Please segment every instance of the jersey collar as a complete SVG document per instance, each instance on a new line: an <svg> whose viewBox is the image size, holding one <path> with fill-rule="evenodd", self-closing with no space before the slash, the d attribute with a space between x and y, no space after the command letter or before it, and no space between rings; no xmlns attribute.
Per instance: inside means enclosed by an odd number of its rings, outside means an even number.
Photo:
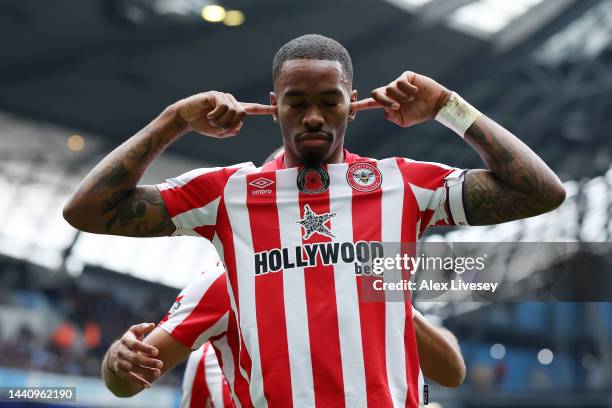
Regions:
<svg viewBox="0 0 612 408"><path fill-rule="evenodd" d="M284 153L278 157L262 166L262 171L271 171L276 170L285 169L284 162ZM357 155L350 152L346 149L343 149L344 157L343 163L352 163L358 160L361 157Z"/></svg>

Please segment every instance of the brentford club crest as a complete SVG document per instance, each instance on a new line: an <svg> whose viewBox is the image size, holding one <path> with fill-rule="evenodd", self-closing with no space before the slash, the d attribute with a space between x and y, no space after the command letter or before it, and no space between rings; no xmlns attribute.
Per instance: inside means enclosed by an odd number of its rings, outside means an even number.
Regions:
<svg viewBox="0 0 612 408"><path fill-rule="evenodd" d="M348 184L354 189L361 192L370 192L376 190L381 184L382 180L382 176L379 170L374 166L368 163L362 163L354 163L348 168L346 176Z"/></svg>

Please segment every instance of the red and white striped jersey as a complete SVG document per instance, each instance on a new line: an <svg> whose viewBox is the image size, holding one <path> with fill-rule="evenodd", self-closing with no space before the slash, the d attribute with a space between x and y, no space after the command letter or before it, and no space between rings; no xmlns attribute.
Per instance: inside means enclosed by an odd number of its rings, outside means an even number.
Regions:
<svg viewBox="0 0 612 408"><path fill-rule="evenodd" d="M228 385L231 396L237 407L251 407L247 380L244 374L240 373L237 362L240 348L238 331L235 317L231 309L228 295L226 274L221 261L217 260L215 266L200 274L185 288L180 292L170 310L159 323L159 327L165 330L178 341L193 350L201 350L210 344L208 355L213 350L217 358L207 360L220 365ZM201 383L203 378L198 377L194 374L190 374L190 365L194 366L193 357L189 358L183 385L183 406L187 406L186 397L193 406L205 407L198 402L212 401L214 403L219 400L214 398L210 401L209 396L218 395L219 389L213 387L216 393L212 392L211 387L194 387L191 393L185 392L185 384L189 383L191 377L195 381ZM200 370L200 375L205 375L204 371ZM213 370L212 378L217 378ZM212 405L215 407L232 405ZM207 362L206 369L210 368ZM227 403L226 399L222 400Z"/></svg>
<svg viewBox="0 0 612 408"><path fill-rule="evenodd" d="M210 343L206 343L201 347L191 353L187 362L183 379L182 388L181 408L231 408L235 407L230 394L229 386L223 375L214 350Z"/></svg>
<svg viewBox="0 0 612 408"><path fill-rule="evenodd" d="M415 242L428 226L465 224L461 190L462 170L439 164L399 158L376 160L363 158L345 151L344 163L324 165L324 174L307 174L300 190L297 184L299 168L283 168L283 156L259 168L249 163L229 167L194 170L158 186L176 228L176 234L202 236L212 240L226 264L231 308L237 318L240 343L239 368L248 381L250 398L254 406L303 407L378 407L419 406L419 365L410 302L363 302L360 286L372 282L357 267L357 260L381 242ZM451 214L444 209L447 198Z"/></svg>

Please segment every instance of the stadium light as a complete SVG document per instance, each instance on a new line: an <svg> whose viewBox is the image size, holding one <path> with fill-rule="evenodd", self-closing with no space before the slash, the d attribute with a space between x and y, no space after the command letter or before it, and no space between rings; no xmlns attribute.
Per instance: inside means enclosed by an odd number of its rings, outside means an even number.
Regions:
<svg viewBox="0 0 612 408"><path fill-rule="evenodd" d="M506 352L505 346L499 343L497 343L492 345L490 349L490 353L491 357L497 360L501 359L505 356Z"/></svg>
<svg viewBox="0 0 612 408"><path fill-rule="evenodd" d="M217 5L207 5L202 8L202 12L201 14L203 19L210 22L220 22L224 20L226 16L226 11L224 7Z"/></svg>
<svg viewBox="0 0 612 408"><path fill-rule="evenodd" d="M544 348L539 351L537 356L539 363L543 365L547 365L551 363L552 362L554 357L553 353L550 349Z"/></svg>

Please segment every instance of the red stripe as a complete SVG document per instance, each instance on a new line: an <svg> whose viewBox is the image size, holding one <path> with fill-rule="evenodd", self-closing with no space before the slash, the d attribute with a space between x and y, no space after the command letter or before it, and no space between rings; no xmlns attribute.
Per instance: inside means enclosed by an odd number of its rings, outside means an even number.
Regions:
<svg viewBox="0 0 612 408"><path fill-rule="evenodd" d="M172 331L171 335L177 340L188 347L192 347L198 336L218 322L219 320L230 309L229 299L227 295L227 287L225 274L221 274L211 285L201 298L190 314Z"/></svg>
<svg viewBox="0 0 612 408"><path fill-rule="evenodd" d="M204 225L202 226L194 227L193 230L201 236L211 241L213 240L215 232L215 226L213 225Z"/></svg>
<svg viewBox="0 0 612 408"><path fill-rule="evenodd" d="M359 295L359 306L364 365L367 394L367 403L369 407L393 407L387 379L385 345L385 301L364 301L366 287L372 287L373 281L377 277L369 276L356 277L360 286ZM382 241L382 190L379 188L372 192L361 192L353 190L352 204L353 224L353 241Z"/></svg>
<svg viewBox="0 0 612 408"><path fill-rule="evenodd" d="M220 196L228 180L239 168L224 168L217 171L209 172L196 177L181 187L177 187L161 191L161 195L165 202L170 216L172 217L195 208L199 208L211 202Z"/></svg>
<svg viewBox="0 0 612 408"><path fill-rule="evenodd" d="M210 399L210 392L206 383L205 366L205 359L207 348L210 343L206 343L202 352L202 356L198 362L194 378L191 389L191 398L189 408L200 408L205 407L206 402Z"/></svg>
<svg viewBox="0 0 612 408"><path fill-rule="evenodd" d="M408 394L406 402L406 407L418 407L419 402L418 387L418 380L419 366L418 353L412 317L412 308L409 296L407 292L408 297L405 302L406 310L406 320L404 336L404 341L406 357L406 375L408 386ZM404 182L404 194L401 227L401 243L416 243L416 225L419 214L418 204L411 189L408 185L408 170L402 159L398 159L398 165L401 171ZM414 248L414 245L407 245L409 249Z"/></svg>
<svg viewBox="0 0 612 408"><path fill-rule="evenodd" d="M223 248L224 264L225 264L229 288L231 288L234 300L235 300L237 310L239 310L239 300L237 290L238 286L237 281L236 265L235 250L233 238L233 233L230 226L229 218L225 204L225 200L222 195L219 205L217 219L216 232L221 243L222 241Z"/></svg>
<svg viewBox="0 0 612 408"><path fill-rule="evenodd" d="M283 270L260 275L255 277L255 292L256 316L264 393L270 407L292 407L292 396L286 322L285 317L283 282ZM274 248L281 248L280 234L278 214L276 206L276 189L271 187L271 194L253 194L263 190L248 184L256 179L262 177L262 173L256 173L246 176L247 190L246 202L249 213L249 218L254 252L256 253ZM266 178L276 183L276 176L274 172L264 173ZM247 270L243 273L252 273Z"/></svg>
<svg viewBox="0 0 612 408"><path fill-rule="evenodd" d="M228 325L228 344L232 350L232 354L235 362L235 383L234 388L236 395L240 398L241 404L245 407L251 406L250 395L248 385L248 380L243 378L242 374L239 367L243 368L250 379L251 372L251 361L245 345L238 327L238 316L233 309L230 313L230 317ZM230 288L225 290L231 290L238 310L240 306L237 290L236 255L232 232L226 207L224 198L222 195L218 210L218 219L216 230L219 239L223 244L224 261L227 272L227 277Z"/></svg>
<svg viewBox="0 0 612 408"><path fill-rule="evenodd" d="M321 265L313 267L304 267L305 286L311 354L315 403L317 407L334 407L345 406L341 356L334 275L334 269L332 265L328 266ZM330 204L329 191L314 195L299 193L300 216L304 217L304 205L309 204L311 210L317 214L322 214L330 211ZM302 243L331 242L331 238L315 233L307 240ZM328 221L325 225L329 227L332 221Z"/></svg>
<svg viewBox="0 0 612 408"><path fill-rule="evenodd" d="M230 392L229 385L225 379L226 378L223 378L222 393L223 403L223 407L226 408L231 408L235 407Z"/></svg>
<svg viewBox="0 0 612 408"><path fill-rule="evenodd" d="M227 343L231 351L231 353L234 363L234 382L233 387L235 395L239 400L243 408L247 408L252 406L250 397L249 384L242 374L239 367L240 363L244 363L244 358L248 361L242 366L248 366L247 372L250 372L251 363L247 353L244 354L247 356L240 360L240 340L238 332L236 317L232 310L230 313L230 318L228 324L227 339Z"/></svg>
<svg viewBox="0 0 612 408"><path fill-rule="evenodd" d="M435 190L443 184L444 177L456 170L453 168L448 168L436 164L421 162L407 162L402 159L398 159L398 164L407 181L422 188L433 190Z"/></svg>

